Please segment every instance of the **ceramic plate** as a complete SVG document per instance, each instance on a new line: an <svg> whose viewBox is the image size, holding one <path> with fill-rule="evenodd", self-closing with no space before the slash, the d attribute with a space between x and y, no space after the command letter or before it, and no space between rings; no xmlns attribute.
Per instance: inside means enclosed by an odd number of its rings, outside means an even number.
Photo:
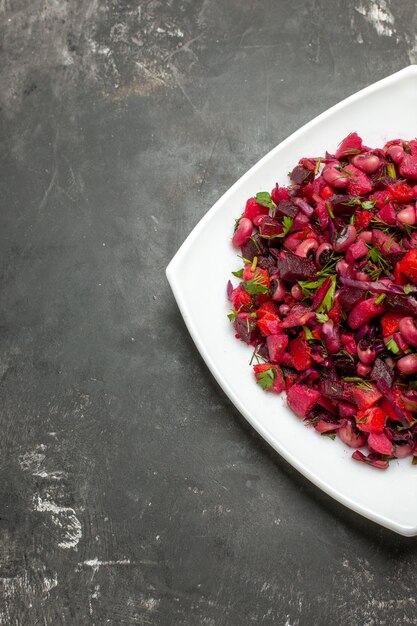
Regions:
<svg viewBox="0 0 417 626"><path fill-rule="evenodd" d="M406 536L417 535L417 467L411 465L410 458L391 462L388 470L380 471L351 460L351 451L339 441L321 437L293 414L285 405L285 397L265 393L255 384L252 369L248 364L252 352L251 348L234 339L233 329L225 314L231 309L226 299L226 285L231 273L242 265L230 243L235 219L241 214L247 198L261 191L272 189L275 183L288 184L287 174L301 157L320 155L335 149L340 140L352 131L357 131L367 145L382 146L386 140L397 137L412 138L417 137L417 66L410 66L342 101L301 128L266 155L223 195L196 226L167 268L167 277L190 334L211 372L233 403L258 432L290 463L317 486L340 502L371 520Z"/></svg>

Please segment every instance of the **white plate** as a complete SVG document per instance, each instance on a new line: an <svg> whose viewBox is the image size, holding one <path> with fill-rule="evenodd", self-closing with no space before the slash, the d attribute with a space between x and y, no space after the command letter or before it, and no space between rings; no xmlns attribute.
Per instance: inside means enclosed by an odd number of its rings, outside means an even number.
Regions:
<svg viewBox="0 0 417 626"><path fill-rule="evenodd" d="M340 140L350 132L357 131L367 145L380 148L386 140L398 137L411 139L417 136L417 66L413 65L380 81L339 103L301 128L266 155L223 195L196 226L166 269L169 282L191 336L212 373L232 402L252 425L284 458L321 489L351 509L380 524L406 536L417 535L417 466L412 466L410 458L391 462L389 470L381 471L351 460L351 451L338 440L334 441L320 436L295 416L285 405L285 398L263 392L254 382L252 370L248 364L252 350L244 344L235 340L232 327L226 316L230 306L226 299L226 283L241 263L230 243L234 220L241 214L247 198L260 191L271 190L276 183L288 184L287 174L302 156L322 156L326 149L333 152Z"/></svg>

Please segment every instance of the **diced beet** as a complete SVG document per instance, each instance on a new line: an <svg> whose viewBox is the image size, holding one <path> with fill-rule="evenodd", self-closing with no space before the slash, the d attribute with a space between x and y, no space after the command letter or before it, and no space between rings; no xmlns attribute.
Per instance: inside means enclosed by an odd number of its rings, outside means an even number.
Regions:
<svg viewBox="0 0 417 626"><path fill-rule="evenodd" d="M310 367L313 362L311 356L311 352L308 343L301 335L291 341L289 347L289 352L291 356L292 362L293 367L298 371L303 371Z"/></svg>
<svg viewBox="0 0 417 626"><path fill-rule="evenodd" d="M310 218L306 216L304 212L300 210L299 210L294 220L291 228L291 232L293 232L298 231L303 229L309 224Z"/></svg>
<svg viewBox="0 0 417 626"><path fill-rule="evenodd" d="M265 336L274 335L280 333L282 329L282 323L278 315L271 313L266 313L262 318L257 321L258 327L264 337Z"/></svg>
<svg viewBox="0 0 417 626"><path fill-rule="evenodd" d="M269 270L270 271L275 270L276 266L276 262L274 257L271 255L266 256L268 257L262 256L258 256L258 267Z"/></svg>
<svg viewBox="0 0 417 626"><path fill-rule="evenodd" d="M275 238L283 234L283 226L279 221L272 217L268 216L264 216L261 221L259 225L259 231L260 237L268 239Z"/></svg>
<svg viewBox="0 0 417 626"><path fill-rule="evenodd" d="M368 251L368 247L363 239L361 239L356 242L350 245L346 253L346 260L348 263L352 263L357 260L367 255Z"/></svg>
<svg viewBox="0 0 417 626"><path fill-rule="evenodd" d="M280 363L282 355L288 346L289 340L288 335L281 333L280 334L270 335L267 338L267 345L269 356L270 361L273 363Z"/></svg>
<svg viewBox="0 0 417 626"><path fill-rule="evenodd" d="M282 322L282 328L290 328L298 326L304 326L311 318L315 317L315 313L311 311L310 308L300 304L295 304Z"/></svg>
<svg viewBox="0 0 417 626"><path fill-rule="evenodd" d="M362 196L367 194L371 191L373 187L372 183L368 177L360 170L351 164L345 168L345 172L349 172L349 182L347 187L348 191L351 196Z"/></svg>
<svg viewBox="0 0 417 626"><path fill-rule="evenodd" d="M298 212L298 207L289 200L281 200L277 205L276 213L280 213L287 216L294 219Z"/></svg>
<svg viewBox="0 0 417 626"><path fill-rule="evenodd" d="M262 318L265 314L270 313L272 313L276 315L279 313L277 305L274 302L268 301L260 305L256 312L258 318Z"/></svg>
<svg viewBox="0 0 417 626"><path fill-rule="evenodd" d="M351 133L341 142L335 155L336 159L341 159L342 157L351 156L360 153L362 150L362 140L356 132Z"/></svg>
<svg viewBox="0 0 417 626"><path fill-rule="evenodd" d="M348 419L356 416L357 411L357 407L353 404L349 402L344 401L340 401L342 402L339 402L338 407L339 415L341 419Z"/></svg>
<svg viewBox="0 0 417 626"><path fill-rule="evenodd" d="M352 385L350 388L350 393L351 401L355 403L360 410L365 410L371 407L377 403L382 397L382 393L372 384L368 383L367 387L359 387Z"/></svg>
<svg viewBox="0 0 417 626"><path fill-rule="evenodd" d="M357 304L364 299L364 292L358 289L346 287L342 287L339 291L339 299L342 306L345 311L348 312Z"/></svg>
<svg viewBox="0 0 417 626"><path fill-rule="evenodd" d="M403 159L399 166L399 171L401 176L405 178L409 178L416 179L417 177L417 154L405 154Z"/></svg>
<svg viewBox="0 0 417 626"><path fill-rule="evenodd" d="M390 236L375 228L372 232L372 245L378 248L384 253L391 253L402 252L401 248L397 242Z"/></svg>
<svg viewBox="0 0 417 626"><path fill-rule="evenodd" d="M340 216L349 217L355 213L355 205L350 201L352 200L350 196L346 194L335 194L330 197L330 199L332 210L335 216Z"/></svg>
<svg viewBox="0 0 417 626"><path fill-rule="evenodd" d="M387 309L393 312L402 314L404 316L410 314L412 315L417 313L417 302L414 298L410 296L406 298L393 294L387 294L387 297L385 301L387 305Z"/></svg>
<svg viewBox="0 0 417 626"><path fill-rule="evenodd" d="M409 250L405 255L402 260L399 264L401 272L415 283L417 284L417 250Z"/></svg>
<svg viewBox="0 0 417 626"><path fill-rule="evenodd" d="M347 445L352 448L359 448L364 446L366 442L366 436L353 426L349 420L345 425L340 428L337 433L340 439Z"/></svg>
<svg viewBox="0 0 417 626"><path fill-rule="evenodd" d="M314 280L317 275L317 270L314 264L306 258L298 256L291 252L287 251L281 253L280 257L277 260L277 270L280 277L284 280L296 281L299 280Z"/></svg>
<svg viewBox="0 0 417 626"><path fill-rule="evenodd" d="M399 330L399 324L400 320L404 317L401 313L395 312L388 312L381 318L381 322L382 332L383 336L386 337L393 334Z"/></svg>
<svg viewBox="0 0 417 626"><path fill-rule="evenodd" d="M325 201L321 201L315 208L315 214L319 221L321 230L324 231L328 226L330 218L328 208ZM329 201L330 210L331 209L331 205Z"/></svg>
<svg viewBox="0 0 417 626"><path fill-rule="evenodd" d="M404 257L406 253L405 249L400 251L394 252L388 252L390 253L384 255L384 257L387 262L391 268L391 269L395 267L395 265L401 261ZM397 284L400 284L397 282L396 280Z"/></svg>
<svg viewBox="0 0 417 626"><path fill-rule="evenodd" d="M317 404L318 404L327 410L327 411L333 415L336 415L337 411L337 409L334 402L322 395L321 395L319 399L317 400Z"/></svg>
<svg viewBox="0 0 417 626"><path fill-rule="evenodd" d="M280 201L285 200L289 200L289 192L287 188L285 187L281 187L277 184L271 192L271 196L272 200L275 204L276 205L278 205Z"/></svg>
<svg viewBox="0 0 417 626"><path fill-rule="evenodd" d="M306 418L320 396L320 392L303 385L294 384L287 392L287 399L288 405L297 416L301 418Z"/></svg>
<svg viewBox="0 0 417 626"><path fill-rule="evenodd" d="M389 418L395 421L399 421L404 427L408 427L412 418L412 414L404 408L404 404L401 399L400 394L392 392L388 385L382 385L383 393L384 397L381 403L381 407Z"/></svg>
<svg viewBox="0 0 417 626"><path fill-rule="evenodd" d="M245 313L239 313L235 320L234 325L238 338L247 343L252 345L258 341L260 337L256 319L251 318L249 314Z"/></svg>
<svg viewBox="0 0 417 626"><path fill-rule="evenodd" d="M368 439L368 445L370 449L374 452L389 456L393 454L394 450L394 447L392 443L384 433L385 432L379 433L370 433Z"/></svg>
<svg viewBox="0 0 417 626"><path fill-rule="evenodd" d="M301 185L308 182L312 180L314 176L314 172L304 167L298 165L291 171L290 178L294 185Z"/></svg>
<svg viewBox="0 0 417 626"><path fill-rule="evenodd" d="M387 187L387 190L392 200L397 203L407 203L411 201L415 200L415 193L412 187L410 187L407 183L395 181L395 182Z"/></svg>
<svg viewBox="0 0 417 626"><path fill-rule="evenodd" d="M350 312L348 318L348 324L353 329L357 329L376 317L382 315L385 311L385 302L376 303L378 297L376 296L358 303Z"/></svg>
<svg viewBox="0 0 417 626"><path fill-rule="evenodd" d="M250 305L252 300L251 296L244 290L241 284L234 289L229 293L229 299L233 306L234 310L238 311L242 309L242 307L246 307Z"/></svg>
<svg viewBox="0 0 417 626"><path fill-rule="evenodd" d="M369 465L378 469L387 469L389 464L390 463L386 460L379 458L375 455L370 455L366 456L360 450L356 450L352 455L352 459L365 463Z"/></svg>
<svg viewBox="0 0 417 626"><path fill-rule="evenodd" d="M323 379L320 385L321 393L327 398L334 400L343 400L345 397L345 392L344 385L338 381L334 379Z"/></svg>
<svg viewBox="0 0 417 626"><path fill-rule="evenodd" d="M377 216L381 221L387 224L391 225L395 225L397 220L396 217L396 213L394 208L392 204L388 202L383 208L378 211Z"/></svg>
<svg viewBox="0 0 417 626"><path fill-rule="evenodd" d="M249 240L245 245L241 247L241 253L243 258L248 260L252 262L255 256L264 255L268 253L268 247L266 242L260 238L259 233L255 233Z"/></svg>
<svg viewBox="0 0 417 626"><path fill-rule="evenodd" d="M382 380L390 389L393 383L394 377L392 369L380 358L376 358L372 371L371 376L376 383L379 388L380 388ZM386 390L386 386L382 389Z"/></svg>
<svg viewBox="0 0 417 626"><path fill-rule="evenodd" d="M326 420L322 419L320 420L319 420L315 426L315 430L320 433L336 432L337 430L341 428L341 425L336 423L326 421Z"/></svg>
<svg viewBox="0 0 417 626"><path fill-rule="evenodd" d="M373 192L372 194L368 196L369 201L375 201L375 207L378 209L382 209L391 199L391 197L388 191L384 189L385 190L381 190Z"/></svg>
<svg viewBox="0 0 417 626"><path fill-rule="evenodd" d="M359 411L356 418L356 424L359 430L363 432L370 433L382 433L385 426L386 419L386 415L382 409L378 407L372 406L372 407Z"/></svg>
<svg viewBox="0 0 417 626"><path fill-rule="evenodd" d="M282 393L285 389L285 382L280 368L276 368L276 376L272 387L272 391L278 394Z"/></svg>
<svg viewBox="0 0 417 626"><path fill-rule="evenodd" d="M269 212L269 208L262 205L257 202L255 198L249 198L246 203L244 214L244 216L252 221L259 215L267 215Z"/></svg>
<svg viewBox="0 0 417 626"><path fill-rule="evenodd" d="M357 229L367 229L369 225L373 218L373 214L369 211L367 210L365 211L358 211L355 213L354 220L354 224Z"/></svg>

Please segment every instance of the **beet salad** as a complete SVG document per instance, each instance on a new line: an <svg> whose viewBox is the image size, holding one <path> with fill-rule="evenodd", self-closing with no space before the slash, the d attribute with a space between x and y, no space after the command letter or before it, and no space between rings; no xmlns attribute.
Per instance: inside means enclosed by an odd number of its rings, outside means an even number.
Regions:
<svg viewBox="0 0 417 626"><path fill-rule="evenodd" d="M227 294L233 309L229 316L237 339L253 346L252 364L256 381L266 392L279 394L286 390L288 405L297 416L310 424L322 435L339 438L354 450L353 459L380 469L387 468L391 459L409 456L414 464L417 460L417 140L393 139L380 148L366 147L357 133L351 133L339 145L334 154L326 153L324 157L302 158L289 175L291 184L258 193L247 201L242 215L236 222L232 242L240 251L243 267L234 272L234 284L228 283Z"/></svg>

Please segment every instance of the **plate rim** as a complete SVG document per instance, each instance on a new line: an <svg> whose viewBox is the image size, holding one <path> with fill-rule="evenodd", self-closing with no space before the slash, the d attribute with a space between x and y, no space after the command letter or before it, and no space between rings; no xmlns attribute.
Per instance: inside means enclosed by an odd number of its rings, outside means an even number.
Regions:
<svg viewBox="0 0 417 626"><path fill-rule="evenodd" d="M386 528L406 537L412 537L417 535L417 522L412 525L399 523L363 505L358 506L352 499L328 485L306 468L299 459L281 447L261 424L251 415L223 377L219 374L216 364L207 351L187 311L186 300L183 296L176 275L181 262L196 239L205 226L222 207L227 200L244 181L251 176L276 154L277 150L282 150L297 137L321 122L340 109L355 102L365 96L408 76L417 76L417 64L410 64L402 69L365 87L335 104L306 123L288 136L259 160L228 188L226 192L218 199L193 228L167 266L165 271L171 289L187 328L198 350L213 376L224 392L239 411L264 440L300 473L325 493L354 512Z"/></svg>

